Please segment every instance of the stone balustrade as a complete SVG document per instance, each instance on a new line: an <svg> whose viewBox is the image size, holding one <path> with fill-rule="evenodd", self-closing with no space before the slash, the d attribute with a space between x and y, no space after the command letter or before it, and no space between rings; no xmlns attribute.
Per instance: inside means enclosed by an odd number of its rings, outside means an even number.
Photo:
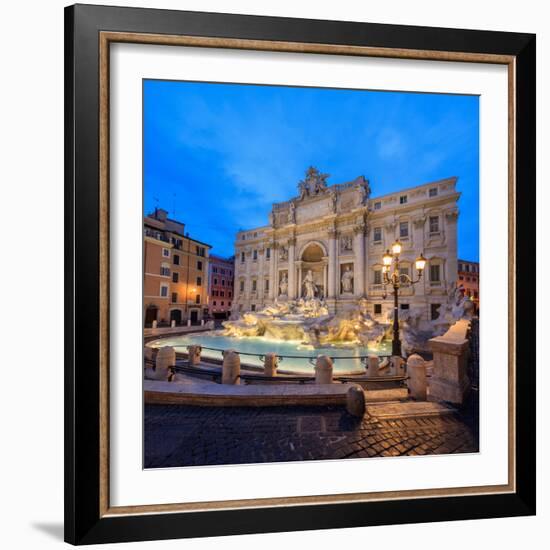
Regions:
<svg viewBox="0 0 550 550"><path fill-rule="evenodd" d="M438 400L456 403L462 403L469 389L470 384L467 374L468 350L468 331L471 322L467 319L461 319L454 324L444 335L430 339L429 343L434 356L433 363L433 374L429 382L429 392L431 397Z"/></svg>

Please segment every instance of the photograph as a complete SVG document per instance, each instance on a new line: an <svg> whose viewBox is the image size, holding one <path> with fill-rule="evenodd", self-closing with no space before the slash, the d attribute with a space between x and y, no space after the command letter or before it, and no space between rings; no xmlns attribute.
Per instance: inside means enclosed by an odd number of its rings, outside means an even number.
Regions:
<svg viewBox="0 0 550 550"><path fill-rule="evenodd" d="M352 459L388 459L396 456L421 461L423 456L479 453L479 380L480 258L480 95L364 89L171 80L142 79L143 217L143 468L148 469Z"/></svg>

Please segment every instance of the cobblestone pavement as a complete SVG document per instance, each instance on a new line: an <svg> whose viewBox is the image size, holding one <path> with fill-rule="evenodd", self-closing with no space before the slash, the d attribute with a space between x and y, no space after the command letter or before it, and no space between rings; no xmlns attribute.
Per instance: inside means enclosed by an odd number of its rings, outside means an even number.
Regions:
<svg viewBox="0 0 550 550"><path fill-rule="evenodd" d="M146 468L255 463L413 455L478 452L477 418L471 412L437 417L407 418L392 420L379 420L367 415L362 419L353 418L342 407L321 407L211 408L170 405L145 405L145 457L144 464Z"/></svg>

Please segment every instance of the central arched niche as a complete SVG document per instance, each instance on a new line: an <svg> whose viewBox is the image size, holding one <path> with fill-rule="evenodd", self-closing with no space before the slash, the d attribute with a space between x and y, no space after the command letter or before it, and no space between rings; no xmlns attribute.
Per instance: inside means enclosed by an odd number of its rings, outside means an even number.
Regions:
<svg viewBox="0 0 550 550"><path fill-rule="evenodd" d="M304 296L304 288L302 283L308 271L312 272L313 278L317 289L314 297L321 298L325 296L326 282L326 270L324 258L325 254L323 249L318 243L312 242L304 248L300 258L301 262L298 279L299 283L299 290L298 297Z"/></svg>
<svg viewBox="0 0 550 550"><path fill-rule="evenodd" d="M310 243L303 251L301 260L305 262L317 263L322 261L324 254L322 248L316 243Z"/></svg>

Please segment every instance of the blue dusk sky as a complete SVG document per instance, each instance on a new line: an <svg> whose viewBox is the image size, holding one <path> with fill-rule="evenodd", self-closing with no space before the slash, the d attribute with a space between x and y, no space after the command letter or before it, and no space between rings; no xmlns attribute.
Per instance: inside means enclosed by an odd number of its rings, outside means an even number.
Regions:
<svg viewBox="0 0 550 550"><path fill-rule="evenodd" d="M462 194L459 201L458 252L460 259L479 261L479 101L477 96L470 96L374 91L144 80L144 205L147 214L157 206L167 209L171 217L183 222L191 236L213 246L212 253L227 256L233 255L236 231L267 224L272 202L287 200L297 195L297 185L310 165L329 175L328 185L352 180L363 174L370 182L372 197L452 176L458 176L457 188Z"/></svg>

